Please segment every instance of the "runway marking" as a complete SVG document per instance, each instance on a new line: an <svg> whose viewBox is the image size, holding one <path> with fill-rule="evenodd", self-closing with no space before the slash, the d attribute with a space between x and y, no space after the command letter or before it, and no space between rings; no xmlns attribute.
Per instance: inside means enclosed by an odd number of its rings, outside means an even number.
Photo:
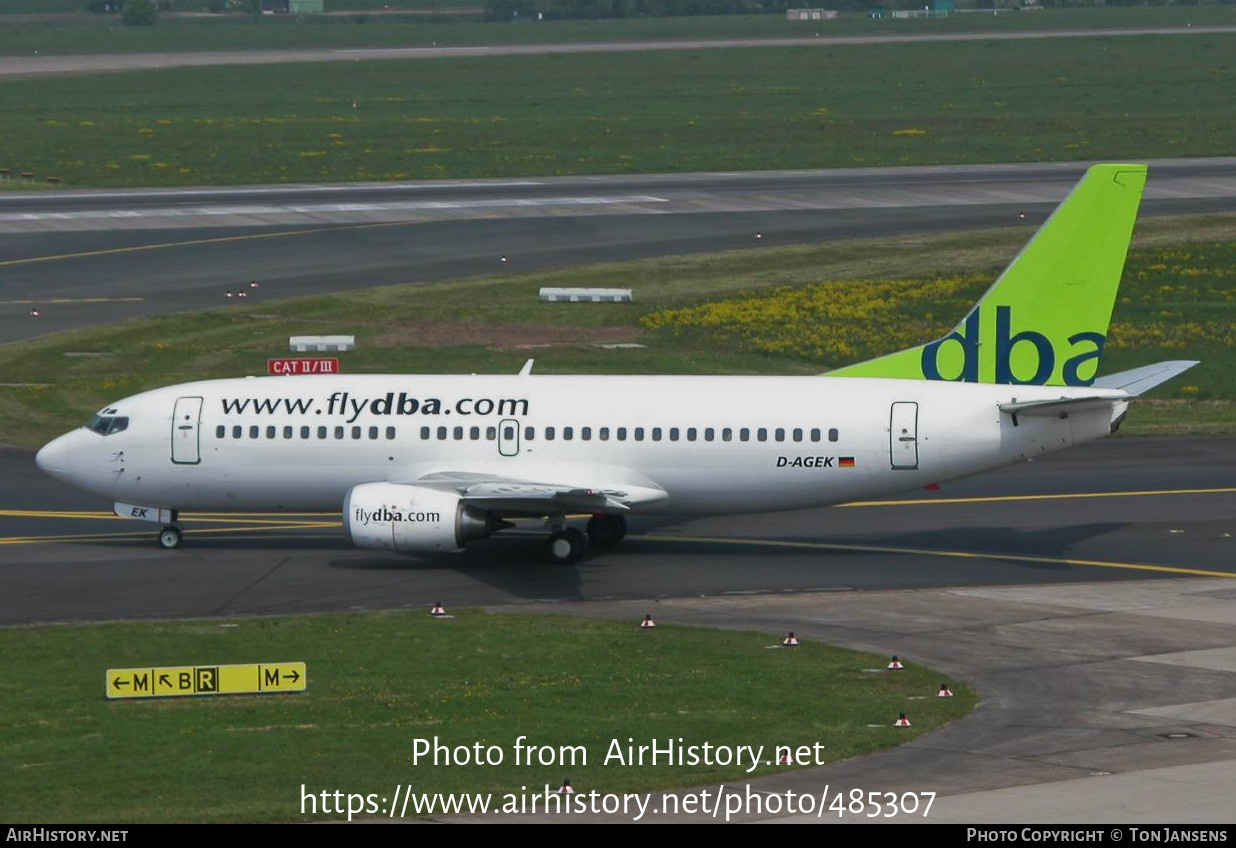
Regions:
<svg viewBox="0 0 1236 848"><path fill-rule="evenodd" d="M42 544L60 542L103 541L113 541L139 539L148 539L154 534L152 530L115 533L106 533L48 536L8 537L0 538L0 545ZM194 529L190 531L194 537L208 534L258 532L290 530L335 529L339 525L335 523L323 523L319 524L305 523L277 524L272 523L256 526Z"/></svg>
<svg viewBox="0 0 1236 848"><path fill-rule="evenodd" d="M333 516L339 513L295 513L273 512L256 512L252 513L182 513L181 520L188 522L204 521L215 522L226 521L236 523L260 523L266 518L276 519L281 523L287 523L290 519L301 518L314 522L323 520L323 516ZM0 517L49 518L72 518L92 520L113 520L130 521L134 519L115 515L111 512L95 511L4 510L0 510Z"/></svg>
<svg viewBox="0 0 1236 848"><path fill-rule="evenodd" d="M60 304L85 304L119 302L143 302L147 299L143 297L100 297L96 298L65 298L43 299L28 299L4 301L0 301L0 305L37 305Z"/></svg>
<svg viewBox="0 0 1236 848"><path fill-rule="evenodd" d="M5 267L61 260L133 253L183 247L230 243L251 240L279 238L385 227L404 226L414 226L417 222L410 221L399 221L397 222L382 222L284 231L272 233L257 233L243 235L190 240L89 251L33 257L0 261L0 267Z"/></svg>
<svg viewBox="0 0 1236 848"><path fill-rule="evenodd" d="M1047 494L898 500L858 501L836 505L844 508L938 505L1105 498L1221 494L1236 494L1236 487L1217 487L1189 489ZM285 522L290 519L301 518L323 520L325 516L339 515L332 512L271 512L222 513L218 512L198 513L185 513L181 516L184 521L212 521L253 522L263 518L274 518ZM97 519L102 520L132 520L101 511L0 510L0 517ZM585 518L590 516L583 514L567 516L571 518ZM516 519L520 521L542 521L542 519Z"/></svg>
<svg viewBox="0 0 1236 848"><path fill-rule="evenodd" d="M681 536L677 537L645 535L632 538L658 542L684 542L759 547L775 547L852 552L906 554L948 558L971 559L987 559L1059 565L1071 565L1175 574L1179 575L1236 578L1236 572L1228 572L1160 565L1013 554L888 546L833 543L799 542L780 540L770 540Z"/></svg>
<svg viewBox="0 0 1236 848"><path fill-rule="evenodd" d="M1227 494L1236 493L1236 487L1218 487L1212 488L1107 492L1028 495L972 497L925 499L859 501L836 505L842 507L914 506L932 504L958 504L1016 502L1042 500L1059 500L1101 498L1204 494Z"/></svg>
<svg viewBox="0 0 1236 848"><path fill-rule="evenodd" d="M518 208L578 207L670 202L665 198L648 195L579 196L565 195L553 197L525 198L485 198L470 200L426 200L274 204L222 204L215 206L184 207L0 213L0 222L26 223L39 221L172 219L176 218L207 217L337 213L396 212Z"/></svg>

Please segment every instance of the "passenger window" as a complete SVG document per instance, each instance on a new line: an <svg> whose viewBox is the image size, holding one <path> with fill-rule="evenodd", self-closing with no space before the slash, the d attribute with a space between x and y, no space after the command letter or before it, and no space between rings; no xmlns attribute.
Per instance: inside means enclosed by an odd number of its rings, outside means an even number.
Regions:
<svg viewBox="0 0 1236 848"><path fill-rule="evenodd" d="M740 441L745 442L750 440L750 428L741 428L739 433Z"/></svg>
<svg viewBox="0 0 1236 848"><path fill-rule="evenodd" d="M782 428L776 428L775 433L775 441L780 442L785 441L785 430Z"/></svg>
<svg viewBox="0 0 1236 848"><path fill-rule="evenodd" d="M634 428L633 436L635 441L644 441L644 428L640 427ZM621 437L621 430L620 432L620 439Z"/></svg>
<svg viewBox="0 0 1236 848"><path fill-rule="evenodd" d="M336 426L334 432L334 438L337 440L342 440L344 437L344 426Z"/></svg>
<svg viewBox="0 0 1236 848"><path fill-rule="evenodd" d="M793 431L793 440L796 442L801 442L803 439L803 430L800 428L795 428Z"/></svg>
<svg viewBox="0 0 1236 848"><path fill-rule="evenodd" d="M839 431L835 428L831 428L828 432L828 438L830 442L834 442L838 441L839 437Z"/></svg>
<svg viewBox="0 0 1236 848"><path fill-rule="evenodd" d="M706 441L713 441L715 436L714 428L706 428L704 432L704 437Z"/></svg>
<svg viewBox="0 0 1236 848"><path fill-rule="evenodd" d="M675 442L679 440L679 428L669 428L669 440Z"/></svg>
<svg viewBox="0 0 1236 848"><path fill-rule="evenodd" d="M446 440L448 437L448 428L444 426L439 426L437 429L437 440Z"/></svg>
<svg viewBox="0 0 1236 848"><path fill-rule="evenodd" d="M469 435L471 440L479 440L481 433L480 428L476 426L472 426L469 431Z"/></svg>
<svg viewBox="0 0 1236 848"><path fill-rule="evenodd" d="M610 432L608 427L603 427L599 429L599 436L600 440L605 441L609 441Z"/></svg>
<svg viewBox="0 0 1236 848"><path fill-rule="evenodd" d="M238 439L242 437L242 433L243 431L241 425L234 425L232 434L233 438Z"/></svg>
<svg viewBox="0 0 1236 848"><path fill-rule="evenodd" d="M395 427L391 426L387 426L385 435L387 440L394 440L396 434Z"/></svg>
<svg viewBox="0 0 1236 848"><path fill-rule="evenodd" d="M293 437L294 428L291 426L285 426L283 429L283 439L292 439Z"/></svg>
<svg viewBox="0 0 1236 848"><path fill-rule="evenodd" d="M572 440L574 432L572 427L563 427L563 440Z"/></svg>
<svg viewBox="0 0 1236 848"><path fill-rule="evenodd" d="M260 427L255 425L251 425L249 431L249 436L251 439L255 439L259 438L260 432Z"/></svg>
<svg viewBox="0 0 1236 848"><path fill-rule="evenodd" d="M513 441L516 437L516 428L508 425L503 428L503 438L507 441Z"/></svg>
<svg viewBox="0 0 1236 848"><path fill-rule="evenodd" d="M524 437L525 441L530 441L534 440L535 434L535 428L531 426L526 426L524 430Z"/></svg>
<svg viewBox="0 0 1236 848"><path fill-rule="evenodd" d="M490 441L496 440L497 436L497 432L496 427L490 426L486 428L486 439Z"/></svg>
<svg viewBox="0 0 1236 848"><path fill-rule="evenodd" d="M662 428L657 427L652 429L652 440L658 442L662 440Z"/></svg>
<svg viewBox="0 0 1236 848"><path fill-rule="evenodd" d="M422 440L429 440L431 436L431 428L427 426L422 426L420 429L420 436Z"/></svg>
<svg viewBox="0 0 1236 848"><path fill-rule="evenodd" d="M461 426L457 426L453 428L453 435L455 440L462 440L464 437L464 428Z"/></svg>
<svg viewBox="0 0 1236 848"><path fill-rule="evenodd" d="M327 434L328 430L326 426L319 426L317 432L318 438L323 440L327 438Z"/></svg>
<svg viewBox="0 0 1236 848"><path fill-rule="evenodd" d="M545 429L545 438L548 442L554 440L555 436L555 428L551 426L547 426Z"/></svg>
<svg viewBox="0 0 1236 848"><path fill-rule="evenodd" d="M353 426L351 429L351 438L355 440L360 440L362 433L362 428L359 426Z"/></svg>
<svg viewBox="0 0 1236 848"><path fill-rule="evenodd" d="M274 439L276 435L276 427L272 425L266 427L266 438L270 439Z"/></svg>
<svg viewBox="0 0 1236 848"><path fill-rule="evenodd" d="M627 428L622 427L616 429L616 436L617 440L621 441L625 441L627 437Z"/></svg>
<svg viewBox="0 0 1236 848"><path fill-rule="evenodd" d="M226 427L223 425L218 425L216 429L216 438L221 439L225 437L226 431Z"/></svg>
<svg viewBox="0 0 1236 848"><path fill-rule="evenodd" d="M300 439L310 439L310 427L306 426L302 426L300 429Z"/></svg>
<svg viewBox="0 0 1236 848"><path fill-rule="evenodd" d="M370 440L377 440L379 435L379 428L376 426L370 426L368 432L368 436Z"/></svg>
<svg viewBox="0 0 1236 848"><path fill-rule="evenodd" d="M728 442L732 440L732 432L731 428L724 428L722 431L722 440Z"/></svg>
<svg viewBox="0 0 1236 848"><path fill-rule="evenodd" d="M757 431L757 437L758 441L763 442L767 441L768 437L768 432L766 428L759 428Z"/></svg>
<svg viewBox="0 0 1236 848"><path fill-rule="evenodd" d="M821 432L819 428L812 428L810 432L810 437L812 442L819 442L821 439Z"/></svg>
<svg viewBox="0 0 1236 848"><path fill-rule="evenodd" d="M591 439L592 431L592 427L581 427L581 440L587 441Z"/></svg>
<svg viewBox="0 0 1236 848"><path fill-rule="evenodd" d="M695 441L697 438L697 432L696 428L687 428L687 441Z"/></svg>

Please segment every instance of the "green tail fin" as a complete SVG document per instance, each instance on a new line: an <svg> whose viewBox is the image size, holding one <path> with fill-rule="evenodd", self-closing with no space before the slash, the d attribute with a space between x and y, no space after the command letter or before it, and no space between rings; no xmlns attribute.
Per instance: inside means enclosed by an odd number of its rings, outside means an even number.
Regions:
<svg viewBox="0 0 1236 848"><path fill-rule="evenodd" d="M931 343L828 372L828 376L909 378L987 383L1086 386L1095 381L1131 235L1146 179L1146 165L1102 164L1091 167L1066 198L957 327L946 336Z"/></svg>

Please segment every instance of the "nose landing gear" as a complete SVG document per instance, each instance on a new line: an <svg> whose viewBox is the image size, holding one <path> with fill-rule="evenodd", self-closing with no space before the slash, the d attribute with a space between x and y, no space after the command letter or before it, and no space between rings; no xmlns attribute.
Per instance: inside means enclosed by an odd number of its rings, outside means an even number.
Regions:
<svg viewBox="0 0 1236 848"><path fill-rule="evenodd" d="M181 529L174 525L168 525L163 527L158 536L158 540L160 547L169 550L175 549L180 546L182 539Z"/></svg>

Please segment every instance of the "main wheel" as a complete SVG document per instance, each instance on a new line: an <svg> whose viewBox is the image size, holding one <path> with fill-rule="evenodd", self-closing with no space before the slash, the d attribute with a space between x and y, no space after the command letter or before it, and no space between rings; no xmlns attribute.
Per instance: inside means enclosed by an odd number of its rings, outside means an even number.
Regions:
<svg viewBox="0 0 1236 848"><path fill-rule="evenodd" d="M599 547L607 547L618 543L626 534L627 524L624 516L618 515L597 514L590 519L587 525L587 534L590 542Z"/></svg>
<svg viewBox="0 0 1236 848"><path fill-rule="evenodd" d="M547 545L547 553L551 562L558 564L568 564L576 562L583 556L586 545L586 539L582 532L574 528L567 528L550 535Z"/></svg>
<svg viewBox="0 0 1236 848"><path fill-rule="evenodd" d="M166 526L161 531L158 538L161 547L168 550L178 548L182 539L181 532L177 527L171 526Z"/></svg>

